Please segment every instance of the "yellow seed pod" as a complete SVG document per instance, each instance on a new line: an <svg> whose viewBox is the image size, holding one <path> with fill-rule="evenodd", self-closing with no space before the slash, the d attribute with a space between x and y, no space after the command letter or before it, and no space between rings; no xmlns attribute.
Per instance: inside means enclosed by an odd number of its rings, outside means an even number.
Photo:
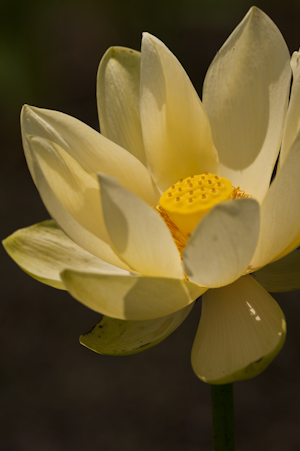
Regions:
<svg viewBox="0 0 300 451"><path fill-rule="evenodd" d="M186 237L190 235L197 224L204 216L208 211L218 203L227 200L231 198L233 192L233 188L229 180L225 178L206 172L205 174L195 175L182 179L173 185L168 190L164 192L160 199L159 204L165 211L171 220Z"/></svg>

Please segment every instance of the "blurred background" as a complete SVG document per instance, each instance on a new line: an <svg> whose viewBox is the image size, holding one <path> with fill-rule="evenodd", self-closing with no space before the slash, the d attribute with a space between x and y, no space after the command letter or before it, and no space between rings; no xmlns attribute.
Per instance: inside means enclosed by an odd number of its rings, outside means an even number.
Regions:
<svg viewBox="0 0 300 451"><path fill-rule="evenodd" d="M0 345L1 349L0 390L0 448L4 451L96 451L100 450L211 451L211 418L209 386L199 381L193 373L190 363L190 352L200 315L200 301L183 325L163 343L143 353L128 357L100 356L81 346L78 341L79 335L88 331L100 319L98 315L79 304L66 293L43 285L24 274L1 249ZM17 229L40 221L49 217L32 182L23 157L19 126L19 112L24 103L65 112L99 130L95 96L95 80L99 62L106 49L113 44L140 49L141 31L149 31L165 42L182 63L200 96L206 71L216 52L253 4L247 0L127 0L83 0L79 1L57 0L2 0L0 7L0 127L1 139L0 158L1 240ZM237 447L238 451L263 450L299 450L300 357L300 294L295 292L274 296L286 314L288 329L286 344L280 354L266 371L254 380L235 384L235 398ZM272 18L284 36L291 52L300 47L299 15L300 0L278 2L257 0L256 4Z"/></svg>

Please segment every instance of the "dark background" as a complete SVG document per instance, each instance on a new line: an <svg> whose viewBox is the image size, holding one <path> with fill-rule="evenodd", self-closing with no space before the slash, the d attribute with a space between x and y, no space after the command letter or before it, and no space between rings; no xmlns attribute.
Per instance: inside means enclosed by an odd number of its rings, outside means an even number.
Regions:
<svg viewBox="0 0 300 451"><path fill-rule="evenodd" d="M98 315L79 304L66 293L43 285L27 276L1 251L1 270L0 337L1 355L0 386L1 394L0 427L1 431L0 448L4 451L113 451L118 450L127 451L181 451L211 450L211 419L209 386L196 379L190 365L190 352L200 314L200 302L181 327L162 344L138 355L126 357L99 356L78 344L79 335L89 330L99 319ZM95 80L98 64L105 50L113 44L140 49L141 31L149 31L165 42L185 67L200 95L205 72L216 52L253 3L246 0L234 1L201 0L103 1L90 0L74 1L2 0L0 11L0 118L1 138L0 159L1 239L18 229L46 219L48 215L32 182L23 157L19 127L19 113L23 103L63 111L98 129L95 93ZM286 314L288 329L286 344L280 354L263 374L252 380L235 384L237 447L238 451L265 450L298 450L300 441L300 394L299 390L300 318L299 292L274 296ZM284 36L291 52L298 49L300 44L300 1L287 0L283 2L260 1L256 2L277 24Z"/></svg>

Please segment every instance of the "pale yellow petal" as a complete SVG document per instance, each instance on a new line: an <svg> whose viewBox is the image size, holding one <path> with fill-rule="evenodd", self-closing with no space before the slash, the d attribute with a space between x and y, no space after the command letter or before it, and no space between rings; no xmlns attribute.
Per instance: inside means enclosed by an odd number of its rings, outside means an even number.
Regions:
<svg viewBox="0 0 300 451"><path fill-rule="evenodd" d="M286 334L286 325L284 315L277 303L250 275L241 278L232 284L222 288L208 291L203 297L202 312L199 326L192 351L192 365L197 376L205 382L212 384L225 384L254 377L266 368L278 353L283 346Z"/></svg>
<svg viewBox="0 0 300 451"><path fill-rule="evenodd" d="M289 51L279 30L267 15L257 8L253 6L246 16L230 36L215 57L206 75L203 91L203 102L210 121L214 143L218 152L220 163L219 174L231 180L234 186L238 185L261 202L268 189L273 169L278 153L281 141L284 121L287 107L291 75Z"/></svg>
<svg viewBox="0 0 300 451"><path fill-rule="evenodd" d="M116 179L103 174L99 174L99 178L101 189L102 206L104 219L112 245L118 255L132 268L143 275L163 277L183 278L183 273L180 256L174 241L166 225L158 213L135 195L121 186Z"/></svg>
<svg viewBox="0 0 300 451"><path fill-rule="evenodd" d="M184 280L155 277L125 276L105 275L67 270L61 274L62 279L68 290L73 297L91 309L102 314L112 318L130 320L146 320L158 318L169 315L182 309L194 302L206 289Z"/></svg>
<svg viewBox="0 0 300 451"><path fill-rule="evenodd" d="M41 282L56 288L62 289L66 289L60 277L60 272L67 268L81 270L93 271L105 274L110 274L129 275L129 273L102 260L87 252L76 244L58 227L54 221L48 220L32 226L18 230L3 241L3 246L12 259L27 273Z"/></svg>
<svg viewBox="0 0 300 451"><path fill-rule="evenodd" d="M293 74L293 80L291 93L284 132L279 161L279 169L283 162L300 130L300 52L294 52L292 56L291 63Z"/></svg>
<svg viewBox="0 0 300 451"><path fill-rule="evenodd" d="M81 247L100 258L114 265L124 269L129 269L125 263L121 261L111 248L109 239L104 222L101 207L100 191L98 182L89 174L66 152L58 145L53 142L37 136L26 136L27 154L32 158L30 168L42 199L50 214L69 237Z"/></svg>
<svg viewBox="0 0 300 451"><path fill-rule="evenodd" d="M141 92L140 109L144 142L146 154L153 177L161 191L165 191L173 183L192 174L200 174L206 171L214 172L217 160L216 152L212 140L209 122L201 102L189 78L179 62L164 44L152 35L144 33L142 44L141 77Z"/></svg>
<svg viewBox="0 0 300 451"><path fill-rule="evenodd" d="M300 232L300 182L299 178L300 168L300 133L285 159L280 170L276 176L261 206L261 224L260 235L257 248L252 261L250 269L255 270L260 268L284 255L287 250L293 251L293 246L297 246L297 242Z"/></svg>
<svg viewBox="0 0 300 451"><path fill-rule="evenodd" d="M152 347L160 343L179 327L189 314L195 303L192 304L170 315L155 319L142 321L129 321L121 320L105 317L87 334L81 335L80 339L80 343L90 349L100 354L109 355L130 355L139 353Z"/></svg>
<svg viewBox="0 0 300 451"><path fill-rule="evenodd" d="M242 275L247 268L255 250L259 234L259 204L253 199L244 198L220 203L209 212L196 227L189 240L183 253L183 262L185 273L191 281L210 288L220 287L231 283Z"/></svg>
<svg viewBox="0 0 300 451"><path fill-rule="evenodd" d="M269 292L285 292L294 291L300 289L300 250L295 250L295 251L287 255L279 260L264 267L260 270L253 273L252 276Z"/></svg>
<svg viewBox="0 0 300 451"><path fill-rule="evenodd" d="M35 154L28 152L26 136L31 135L49 140L61 148L78 163L85 172L93 177L97 180L96 173L100 171L117 178L122 185L133 192L151 205L155 205L159 197L157 189L149 173L143 164L132 155L85 124L74 118L65 114L54 111L25 106L22 111L21 116L21 123L23 142L25 153L29 167L32 173L32 164Z"/></svg>
<svg viewBox="0 0 300 451"><path fill-rule="evenodd" d="M140 78L140 67L141 53L124 47L111 47L105 54L100 63L97 78L97 99L101 133L112 141L130 152L146 166L146 159L143 141L139 108Z"/></svg>

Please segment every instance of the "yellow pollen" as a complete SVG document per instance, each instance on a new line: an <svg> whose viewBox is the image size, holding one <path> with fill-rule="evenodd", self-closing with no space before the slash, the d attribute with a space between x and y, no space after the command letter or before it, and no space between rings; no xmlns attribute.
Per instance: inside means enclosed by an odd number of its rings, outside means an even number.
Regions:
<svg viewBox="0 0 300 451"><path fill-rule="evenodd" d="M234 190L229 180L206 172L204 174L194 175L193 178L194 184L190 183L192 176L182 179L173 185L160 197L159 205L181 232L187 239L192 232L199 221L218 203L230 199ZM177 198L173 197L171 191L176 188ZM193 190L189 189L193 186ZM218 191L216 188L218 185Z"/></svg>

